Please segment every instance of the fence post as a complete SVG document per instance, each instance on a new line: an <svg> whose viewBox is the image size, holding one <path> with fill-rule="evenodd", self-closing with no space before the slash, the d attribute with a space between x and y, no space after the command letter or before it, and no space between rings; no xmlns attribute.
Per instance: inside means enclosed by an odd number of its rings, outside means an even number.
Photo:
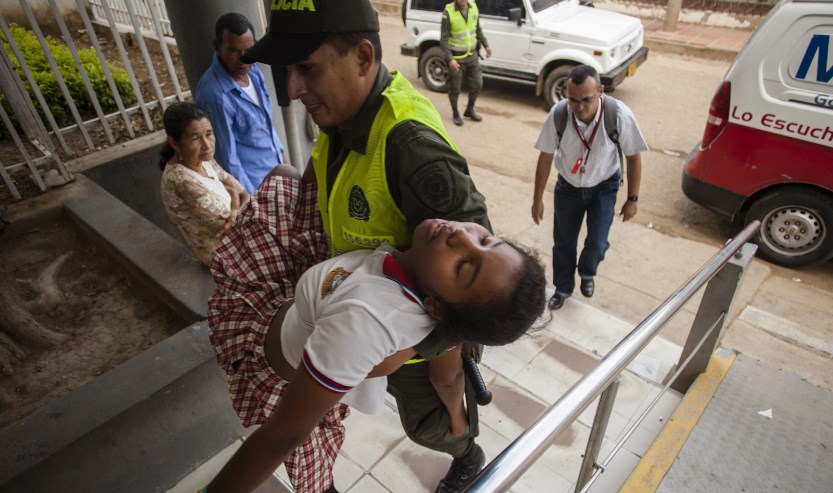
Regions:
<svg viewBox="0 0 833 493"><path fill-rule="evenodd" d="M708 337L686 367L671 386L675 390L681 393L685 393L698 375L706 369L711 356L718 344L724 330L729 311L739 289L744 275L757 249L757 245L750 243L746 243L733 258L729 260L707 284L691 329L677 364L678 368L687 359L699 342L714 324L720 325Z"/></svg>
<svg viewBox="0 0 833 493"><path fill-rule="evenodd" d="M682 4L682 0L668 0L668 4L663 26L663 31L670 32L675 32L680 13Z"/></svg>

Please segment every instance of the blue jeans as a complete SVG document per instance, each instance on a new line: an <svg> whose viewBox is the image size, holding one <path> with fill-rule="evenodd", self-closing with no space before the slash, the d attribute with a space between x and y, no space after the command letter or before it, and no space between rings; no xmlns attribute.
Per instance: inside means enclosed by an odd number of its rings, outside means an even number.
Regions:
<svg viewBox="0 0 833 493"><path fill-rule="evenodd" d="M609 246L608 236L615 214L616 196L620 186L620 177L618 172L610 178L591 188L576 188L559 176L555 186L554 203L555 216L553 238L553 280L556 292L564 296L571 295L575 287L575 271L578 266L579 276L584 279L593 278ZM586 213L587 234L582 251L577 264L577 239Z"/></svg>

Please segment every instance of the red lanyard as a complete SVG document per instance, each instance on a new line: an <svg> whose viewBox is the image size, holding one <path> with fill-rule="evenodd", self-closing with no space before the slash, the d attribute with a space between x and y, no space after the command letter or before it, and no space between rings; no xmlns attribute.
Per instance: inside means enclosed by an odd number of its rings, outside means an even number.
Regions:
<svg viewBox="0 0 833 493"><path fill-rule="evenodd" d="M598 119L596 120L594 128L588 141L580 130L577 124L577 120L574 113L572 115L572 122L575 130L586 150L583 156L579 156L571 171L572 175L576 173L580 170L583 174L586 162L601 122L603 115L604 107L603 100L601 100L600 105L601 107Z"/></svg>

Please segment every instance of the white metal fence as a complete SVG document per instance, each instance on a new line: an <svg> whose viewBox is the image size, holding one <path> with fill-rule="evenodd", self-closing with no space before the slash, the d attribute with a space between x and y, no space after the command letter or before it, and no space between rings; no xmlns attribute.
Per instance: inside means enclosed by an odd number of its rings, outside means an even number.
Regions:
<svg viewBox="0 0 833 493"><path fill-rule="evenodd" d="M0 53L0 103L0 174L11 198L23 198L16 184L22 183L20 176L28 174L41 192L48 188L42 176L50 169L56 170L61 180L68 181L70 177L64 164L66 159L161 129L161 113L172 100L183 101L191 92L181 88L176 63L165 39L172 34L163 0L75 0L82 26L70 30L55 1L49 0L52 18L40 11L37 18L26 0L19 0L28 25L20 26L10 25L0 13L0 34L4 40ZM43 34L42 25L56 26L62 38L49 38ZM128 45L121 35L126 31L134 33Z"/></svg>

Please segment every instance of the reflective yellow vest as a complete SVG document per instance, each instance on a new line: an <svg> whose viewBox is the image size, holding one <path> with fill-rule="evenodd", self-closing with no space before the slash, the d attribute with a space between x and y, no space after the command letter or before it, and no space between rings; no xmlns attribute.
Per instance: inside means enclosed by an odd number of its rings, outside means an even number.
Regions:
<svg viewBox="0 0 833 493"><path fill-rule="evenodd" d="M474 1L468 1L468 21L464 19L461 13L456 9L456 1L446 5L445 10L449 17L451 31L449 39L449 45L453 53L453 58L458 59L462 59L471 55L475 49L477 41L476 32L479 15L479 11ZM463 54L454 54L465 51Z"/></svg>
<svg viewBox="0 0 833 493"><path fill-rule="evenodd" d="M383 102L370 129L366 154L350 151L342 166L328 196L326 186L329 138L322 132L311 154L318 186L318 203L324 225L324 229L331 242L331 257L348 251L366 248L373 249L386 240L395 247L410 246L411 234L405 216L393 199L387 185L385 161L386 140L390 131L401 122L411 120L425 125L437 132L454 150L458 150L445 130L439 115L430 101L419 93L402 75L394 71L392 83L382 92Z"/></svg>

